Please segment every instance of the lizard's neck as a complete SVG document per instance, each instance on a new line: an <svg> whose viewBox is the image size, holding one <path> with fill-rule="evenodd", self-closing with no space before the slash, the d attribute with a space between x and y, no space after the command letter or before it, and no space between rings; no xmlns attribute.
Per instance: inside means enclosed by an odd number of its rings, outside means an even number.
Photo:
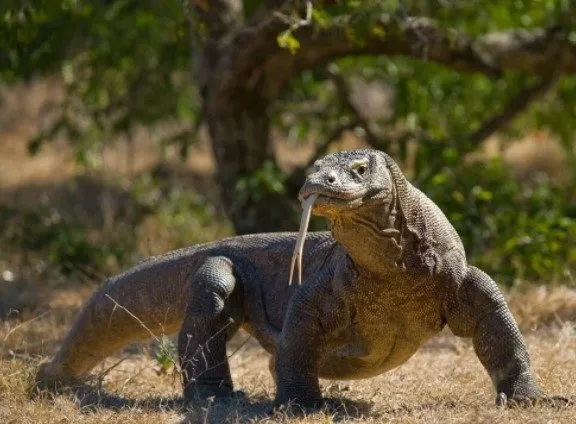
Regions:
<svg viewBox="0 0 576 424"><path fill-rule="evenodd" d="M331 220L331 230L335 239L343 245L355 264L375 274L387 274L396 264L402 253L404 218L397 202L393 201L389 203L363 207L355 210L354 213L347 213L339 215Z"/></svg>

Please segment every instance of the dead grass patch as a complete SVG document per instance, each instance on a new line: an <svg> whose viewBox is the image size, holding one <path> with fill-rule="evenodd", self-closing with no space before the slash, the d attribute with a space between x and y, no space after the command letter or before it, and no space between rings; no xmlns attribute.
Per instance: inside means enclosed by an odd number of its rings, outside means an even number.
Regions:
<svg viewBox="0 0 576 424"><path fill-rule="evenodd" d="M557 325L562 325L566 322L576 322L576 290L567 286L541 286L539 287L532 287L520 293L515 293L509 297L510 307L520 324L522 329L526 330L533 329L544 326Z"/></svg>

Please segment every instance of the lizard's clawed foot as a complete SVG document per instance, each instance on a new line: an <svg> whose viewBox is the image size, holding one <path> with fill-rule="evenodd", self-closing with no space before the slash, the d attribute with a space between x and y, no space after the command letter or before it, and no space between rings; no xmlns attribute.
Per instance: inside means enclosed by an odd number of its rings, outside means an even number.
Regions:
<svg viewBox="0 0 576 424"><path fill-rule="evenodd" d="M321 398L311 398L307 399L296 399L285 402L281 401L275 401L273 408L267 412L269 415L288 414L296 416L299 416L315 412L326 407L327 404L325 399Z"/></svg>
<svg viewBox="0 0 576 424"><path fill-rule="evenodd" d="M267 413L272 416L280 414L280 415L287 414L293 416L299 416L321 412L332 414L342 412L343 403L341 399L331 398L322 398L318 399L311 399L304 401L292 401L281 404L276 403L274 407Z"/></svg>
<svg viewBox="0 0 576 424"><path fill-rule="evenodd" d="M209 407L216 403L223 402L246 400L247 396L244 391L223 390L225 389L217 391L210 391L210 392L198 390L193 394L187 394L184 399L184 409L191 410Z"/></svg>
<svg viewBox="0 0 576 424"><path fill-rule="evenodd" d="M530 407L539 406L560 407L573 406L574 402L566 397L558 396L548 396L544 395L530 396L518 396L508 397L505 393L501 392L496 396L496 405L502 407L514 408L521 407L525 408Z"/></svg>

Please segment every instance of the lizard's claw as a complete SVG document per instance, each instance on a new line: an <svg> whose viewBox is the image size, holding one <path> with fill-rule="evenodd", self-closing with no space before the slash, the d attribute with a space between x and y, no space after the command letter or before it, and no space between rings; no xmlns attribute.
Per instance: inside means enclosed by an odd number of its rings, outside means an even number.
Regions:
<svg viewBox="0 0 576 424"><path fill-rule="evenodd" d="M525 408L530 407L538 406L561 407L571 406L575 403L566 397L558 396L547 396L543 395L531 396L514 396L509 398L504 392L499 392L496 398L496 405L502 407L514 408L521 407Z"/></svg>

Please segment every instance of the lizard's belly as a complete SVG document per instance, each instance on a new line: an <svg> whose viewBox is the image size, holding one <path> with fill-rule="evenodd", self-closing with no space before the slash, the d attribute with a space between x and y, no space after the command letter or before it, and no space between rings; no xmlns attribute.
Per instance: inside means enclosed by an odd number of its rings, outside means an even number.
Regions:
<svg viewBox="0 0 576 424"><path fill-rule="evenodd" d="M343 335L341 344L331 350L323 362L320 373L322 378L333 379L359 379L375 376L399 366L410 358L424 342L441 331L444 325L439 312L439 306L436 302L432 302L415 299L401 305L391 306L385 302L373 302L356 314L354 320L348 327Z"/></svg>

